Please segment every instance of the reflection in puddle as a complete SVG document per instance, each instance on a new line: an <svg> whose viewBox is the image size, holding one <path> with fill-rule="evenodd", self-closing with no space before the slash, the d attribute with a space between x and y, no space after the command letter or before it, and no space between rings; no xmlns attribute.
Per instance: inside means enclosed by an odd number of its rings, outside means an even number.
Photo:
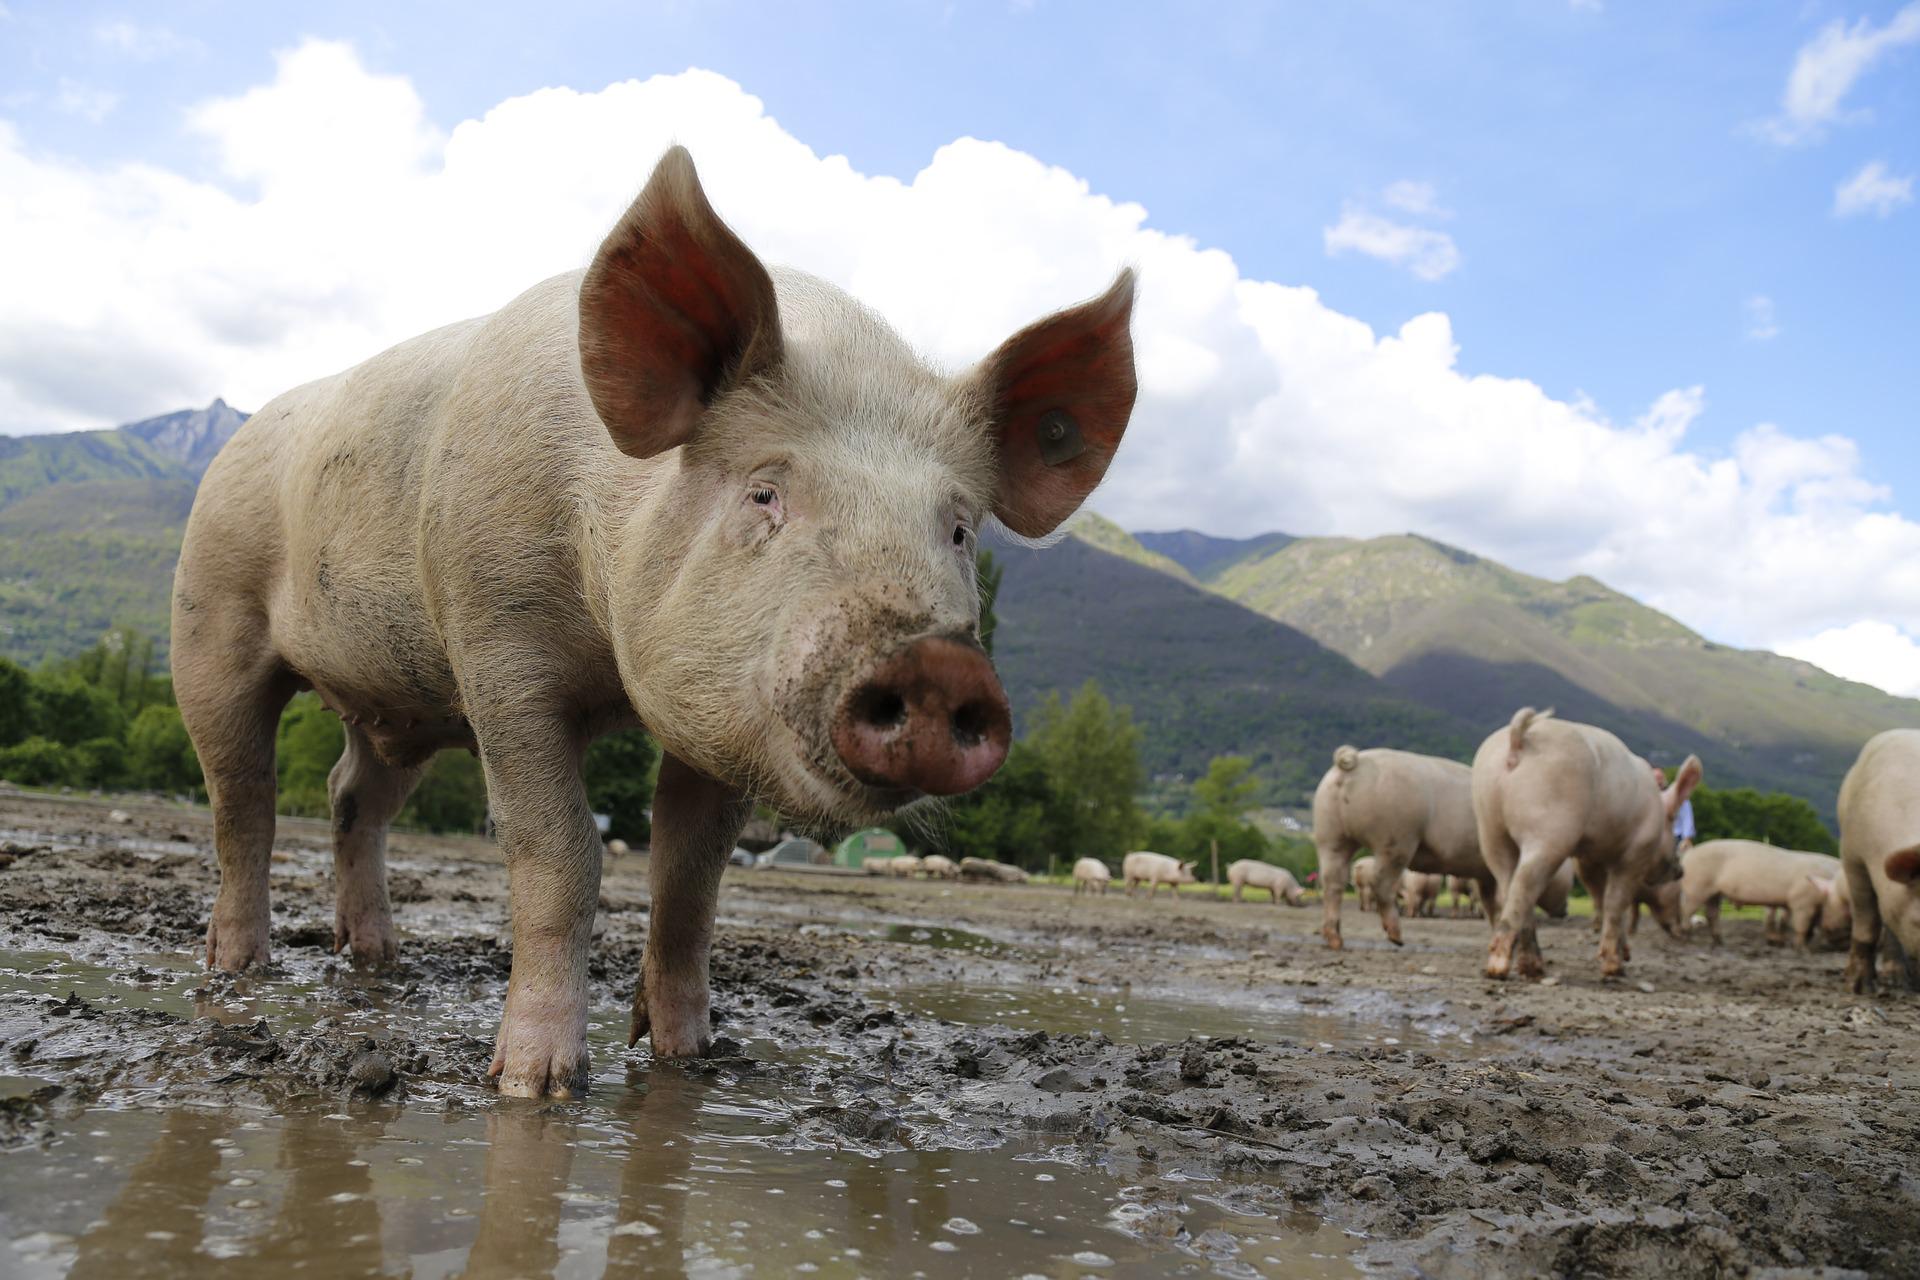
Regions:
<svg viewBox="0 0 1920 1280"><path fill-rule="evenodd" d="M1339 1276L1356 1274L1350 1237L1323 1225L1241 1210L1245 1185L1196 1168L1164 1167L1154 1185L1133 1185L1139 1171L1085 1167L1086 1152L1021 1132L984 1151L977 1131L954 1134L967 1149L892 1150L813 1140L795 1126L796 1103L773 1075L643 1068L622 1053L624 1026L611 1016L594 1024L595 1092L584 1102L542 1105L503 1100L478 1085L416 1089L403 1105L315 1095L277 1110L164 1106L166 1089L133 1089L61 1117L48 1144L13 1149L0 1158L0 1274L30 1277L221 1276L603 1277L792 1275ZM401 1024L409 1032L489 1033L492 1004L378 1003L347 977L251 981L212 1005L189 953L102 958L97 965L53 953L0 956L0 1039L12 1043L21 1002L64 999L69 990L92 1002L293 1025L329 1016L358 1029ZM745 1051L764 1063L793 1053L792 1048L753 1040ZM1002 1020L1015 1020L992 993L977 993ZM1195 1030L1191 1011L1180 1005L1180 1036ZM5 1092L34 1088L40 1081L10 1077Z"/></svg>
<svg viewBox="0 0 1920 1280"><path fill-rule="evenodd" d="M1330 1044L1415 1048L1433 1052L1466 1047L1472 1041L1440 1018L1414 1018L1357 1004L1340 1012L1321 1012L1279 1002L1254 1002L1242 1007L1201 999L1181 1000L1102 988L1039 987L997 988L971 984L923 983L890 988L883 998L903 1011L969 1025L995 1025L1060 1034L1102 1033L1116 1042L1145 1043L1182 1040L1194 1036L1246 1036Z"/></svg>

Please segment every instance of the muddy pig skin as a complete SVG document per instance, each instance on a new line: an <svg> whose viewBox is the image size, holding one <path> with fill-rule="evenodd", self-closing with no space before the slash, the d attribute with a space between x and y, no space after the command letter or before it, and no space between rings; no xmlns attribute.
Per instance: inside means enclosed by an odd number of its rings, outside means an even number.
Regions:
<svg viewBox="0 0 1920 1280"><path fill-rule="evenodd" d="M1092 857L1083 857L1075 861L1073 872L1074 893L1078 896L1082 891L1104 895L1111 881L1111 872L1104 862Z"/></svg>
<svg viewBox="0 0 1920 1280"><path fill-rule="evenodd" d="M1169 886L1177 898L1179 885L1198 882L1193 874L1194 861L1183 862L1162 854L1141 851L1127 853L1123 859L1122 870L1127 896L1132 897L1136 886L1143 883L1149 886L1149 900L1155 895L1159 886L1163 884Z"/></svg>
<svg viewBox="0 0 1920 1280"><path fill-rule="evenodd" d="M686 151L670 149L586 269L539 283L492 315L453 324L270 401L236 434L207 471L186 530L172 601L174 687L213 800L220 881L206 937L209 967L233 971L267 961L276 721L290 696L309 687L346 722L346 750L331 776L338 948L377 964L395 953L384 865L385 832L435 750L456 745L479 753L510 883L513 965L491 1070L503 1094L569 1096L586 1081L587 954L602 857L580 775L583 750L599 734L642 724L662 746L650 862L652 912L631 1027L663 1059L709 1049L708 955L721 868L756 799L814 826L865 826L927 795L959 794L986 780L1005 757L1011 724L1006 698L977 637L976 533L994 519L1021 536L1044 536L1077 510L1118 449L1135 398L1129 271L1098 298L1036 322L958 376L932 369L877 317L832 284L763 264L710 208Z"/></svg>
<svg viewBox="0 0 1920 1280"><path fill-rule="evenodd" d="M1869 741L1843 783L1838 802L1842 865L1852 909L1851 946L1846 972L1848 987L1857 994L1870 989L1876 980L1875 959L1885 926L1895 941L1893 964L1903 969L1909 989L1920 990L1920 891L1916 890L1916 875L1920 875L1920 729L1885 731Z"/></svg>
<svg viewBox="0 0 1920 1280"><path fill-rule="evenodd" d="M1486 976L1539 978L1544 972L1533 916L1534 905L1571 858L1601 920L1600 965L1602 976L1620 975L1628 958L1627 923L1641 889L1676 878L1672 816L1702 778L1700 760L1689 756L1663 791L1651 766L1608 731L1523 708L1479 747L1472 770L1472 797L1482 851L1498 882L1498 914L1485 968Z"/></svg>
<svg viewBox="0 0 1920 1280"><path fill-rule="evenodd" d="M1795 944L1804 951L1816 924L1834 946L1844 942L1852 918L1837 857L1785 849L1755 841L1724 839L1697 844L1683 856L1679 910L1682 923L1704 909L1712 943L1720 945L1719 917L1722 898L1735 904L1785 909Z"/></svg>
<svg viewBox="0 0 1920 1280"><path fill-rule="evenodd" d="M1342 745L1316 788L1313 805L1314 837L1318 855L1323 916L1322 935L1328 948L1342 948L1341 910L1355 852L1367 847L1374 858L1373 885L1361 888L1361 910L1379 911L1384 932L1393 943L1401 945L1398 901L1401 878L1408 870L1471 877L1482 885L1482 902L1492 903L1494 879L1481 856L1472 806L1470 770L1456 761L1385 748L1362 750Z"/></svg>
<svg viewBox="0 0 1920 1280"><path fill-rule="evenodd" d="M1283 900L1292 906L1302 906L1304 901L1304 891L1295 878L1287 869L1258 860L1236 860L1227 869L1227 878L1233 889L1232 897L1236 902L1241 900L1243 888L1251 887L1269 890L1275 906Z"/></svg>

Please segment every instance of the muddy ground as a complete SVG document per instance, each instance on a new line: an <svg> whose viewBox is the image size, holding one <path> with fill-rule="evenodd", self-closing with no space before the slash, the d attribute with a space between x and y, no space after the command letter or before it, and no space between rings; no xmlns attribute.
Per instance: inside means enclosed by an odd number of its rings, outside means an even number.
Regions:
<svg viewBox="0 0 1920 1280"><path fill-rule="evenodd" d="M0 792L0 1274L478 1274L1617 1275L1920 1274L1920 997L1845 995L1841 955L1769 948L1756 921L1731 922L1722 950L1639 931L1626 983L1601 984L1584 921L1542 928L1552 985L1491 984L1478 976L1487 932L1478 920L1412 920L1398 949L1348 903L1346 952L1320 946L1317 910L1194 900L1075 899L1067 890L729 870L714 961L717 1057L657 1066L623 1034L648 918L643 858L608 865L593 970L595 1088L583 1102L500 1101L481 1082L508 971L502 864L486 842L397 835L389 855L405 954L389 973L360 973L329 955L331 905L324 825L283 820L274 866L274 966L238 979L204 974L195 959L214 885L207 813L183 807L94 801Z"/></svg>

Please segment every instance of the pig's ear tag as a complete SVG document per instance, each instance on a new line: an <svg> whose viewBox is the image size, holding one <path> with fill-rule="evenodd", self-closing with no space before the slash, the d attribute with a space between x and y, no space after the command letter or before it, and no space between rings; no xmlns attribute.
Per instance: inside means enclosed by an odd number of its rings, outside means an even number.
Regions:
<svg viewBox="0 0 1920 1280"><path fill-rule="evenodd" d="M1058 466L1071 460L1086 451L1087 445L1080 428L1072 416L1063 410L1054 409L1041 416L1037 427L1038 447L1041 458L1047 466Z"/></svg>

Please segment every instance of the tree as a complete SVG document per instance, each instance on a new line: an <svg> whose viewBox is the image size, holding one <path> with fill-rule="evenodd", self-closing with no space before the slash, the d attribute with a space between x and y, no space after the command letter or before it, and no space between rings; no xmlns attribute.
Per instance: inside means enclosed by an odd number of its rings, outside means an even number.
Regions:
<svg viewBox="0 0 1920 1280"><path fill-rule="evenodd" d="M299 816L327 816L331 810L327 785L329 773L345 749L345 734L340 722L312 693L296 694L283 713L277 733L278 811Z"/></svg>
<svg viewBox="0 0 1920 1280"><path fill-rule="evenodd" d="M128 770L134 785L170 793L193 792L204 783L201 767L177 707L157 702L142 709L129 728L127 736Z"/></svg>
<svg viewBox="0 0 1920 1280"><path fill-rule="evenodd" d="M32 678L24 668L9 659L0 656L0 748L11 746L31 736L36 728Z"/></svg>
<svg viewBox="0 0 1920 1280"><path fill-rule="evenodd" d="M125 733L126 721L119 705L106 691L74 675L41 676L34 681L33 695L35 720L40 735L65 745L72 745L94 738L120 738Z"/></svg>
<svg viewBox="0 0 1920 1280"><path fill-rule="evenodd" d="M1048 833L1054 814L1054 796L1040 755L1025 742L1015 741L1001 769L987 784L925 820L915 813L895 820L891 827L904 838L952 857L978 856L1033 868L1046 866Z"/></svg>
<svg viewBox="0 0 1920 1280"><path fill-rule="evenodd" d="M650 840L650 809L659 763L659 748L643 730L633 729L606 735L592 743L586 754L583 773L591 809L610 816L609 836L637 844Z"/></svg>
<svg viewBox="0 0 1920 1280"><path fill-rule="evenodd" d="M977 552L976 563L980 610L979 632L981 645L988 655L992 655L995 632L997 628L997 616L994 609L1004 570L996 561L990 550L982 549Z"/></svg>
<svg viewBox="0 0 1920 1280"><path fill-rule="evenodd" d="M1692 795L1698 841L1727 838L1758 840L1784 848L1836 854L1837 844L1808 801L1782 793L1763 793L1751 788L1716 790L1701 786Z"/></svg>
<svg viewBox="0 0 1920 1280"><path fill-rule="evenodd" d="M1067 856L1115 857L1134 847L1146 824L1136 799L1145 779L1139 756L1140 733L1126 707L1114 707L1091 679L1064 705L1056 691L1037 709L1026 741L1040 759L1052 797L1046 835L1049 852Z"/></svg>
<svg viewBox="0 0 1920 1280"><path fill-rule="evenodd" d="M129 778L127 747L120 738L93 738L77 744L69 750L73 772L68 781L73 785L105 790L124 786Z"/></svg>
<svg viewBox="0 0 1920 1280"><path fill-rule="evenodd" d="M62 744L42 736L32 736L17 744L0 749L0 776L17 783L32 786L49 786L69 783L74 771L74 763L70 749Z"/></svg>
<svg viewBox="0 0 1920 1280"><path fill-rule="evenodd" d="M424 773L398 820L404 824L422 827L433 832L477 832L483 827L487 811L487 792L483 769L475 756L464 750L446 750L436 755Z"/></svg>

